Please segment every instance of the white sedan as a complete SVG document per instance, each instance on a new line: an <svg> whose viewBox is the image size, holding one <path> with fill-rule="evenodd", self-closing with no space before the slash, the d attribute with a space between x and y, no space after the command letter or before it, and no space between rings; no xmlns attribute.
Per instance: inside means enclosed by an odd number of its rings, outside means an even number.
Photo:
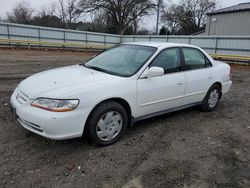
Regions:
<svg viewBox="0 0 250 188"><path fill-rule="evenodd" d="M108 145L117 141L125 132L128 126L139 120L190 107L196 105L200 105L203 111L211 111L215 109L223 93L228 92L232 84L230 77L230 66L224 63L213 60L207 53L198 47L190 45L183 44L148 42L142 42L140 43L131 43L123 44L108 50L93 58L86 63L82 64L49 70L30 76L19 84L12 95L10 103L13 111L17 119L23 127L35 133L47 138L57 140L73 138L82 136L84 132L88 133L93 142L99 145Z"/></svg>

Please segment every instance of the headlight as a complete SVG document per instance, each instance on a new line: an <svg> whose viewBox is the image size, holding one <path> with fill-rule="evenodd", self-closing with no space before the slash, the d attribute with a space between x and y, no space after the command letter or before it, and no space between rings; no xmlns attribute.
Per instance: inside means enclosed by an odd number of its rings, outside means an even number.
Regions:
<svg viewBox="0 0 250 188"><path fill-rule="evenodd" d="M32 102L31 106L39 108L50 111L57 112L64 112L71 111L77 108L78 104L79 104L79 100L76 99L72 100L55 99L43 98L38 98Z"/></svg>

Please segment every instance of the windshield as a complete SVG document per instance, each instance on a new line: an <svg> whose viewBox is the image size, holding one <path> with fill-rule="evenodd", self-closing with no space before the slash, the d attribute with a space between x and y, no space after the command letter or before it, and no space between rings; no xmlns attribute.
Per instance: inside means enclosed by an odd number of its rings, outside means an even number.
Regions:
<svg viewBox="0 0 250 188"><path fill-rule="evenodd" d="M122 76L131 76L137 72L144 64L155 52L157 49L153 47L144 46L136 45L123 45L116 47L104 52L92 59L87 62L84 66L100 71L105 72L111 74Z"/></svg>

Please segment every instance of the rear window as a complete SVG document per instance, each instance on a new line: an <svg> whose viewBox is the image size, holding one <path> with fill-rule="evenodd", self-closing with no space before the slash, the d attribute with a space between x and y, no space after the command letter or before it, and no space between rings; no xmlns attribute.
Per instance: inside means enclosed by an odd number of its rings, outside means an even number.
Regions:
<svg viewBox="0 0 250 188"><path fill-rule="evenodd" d="M203 68L211 66L211 64L207 58L202 52L197 49L193 48L183 48L183 52L185 61L185 69L187 70L191 70Z"/></svg>

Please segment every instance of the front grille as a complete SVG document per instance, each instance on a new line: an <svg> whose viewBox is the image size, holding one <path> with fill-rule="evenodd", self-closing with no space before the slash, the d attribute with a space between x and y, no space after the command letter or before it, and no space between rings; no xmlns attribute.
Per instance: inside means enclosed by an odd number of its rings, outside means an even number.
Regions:
<svg viewBox="0 0 250 188"><path fill-rule="evenodd" d="M30 122L24 120L18 117L18 120L23 124L26 126L27 126L37 131L42 132L43 132L43 131L40 126Z"/></svg>
<svg viewBox="0 0 250 188"><path fill-rule="evenodd" d="M20 90L18 90L17 93L16 97L17 101L21 104L25 104L29 99L29 97L24 93Z"/></svg>

